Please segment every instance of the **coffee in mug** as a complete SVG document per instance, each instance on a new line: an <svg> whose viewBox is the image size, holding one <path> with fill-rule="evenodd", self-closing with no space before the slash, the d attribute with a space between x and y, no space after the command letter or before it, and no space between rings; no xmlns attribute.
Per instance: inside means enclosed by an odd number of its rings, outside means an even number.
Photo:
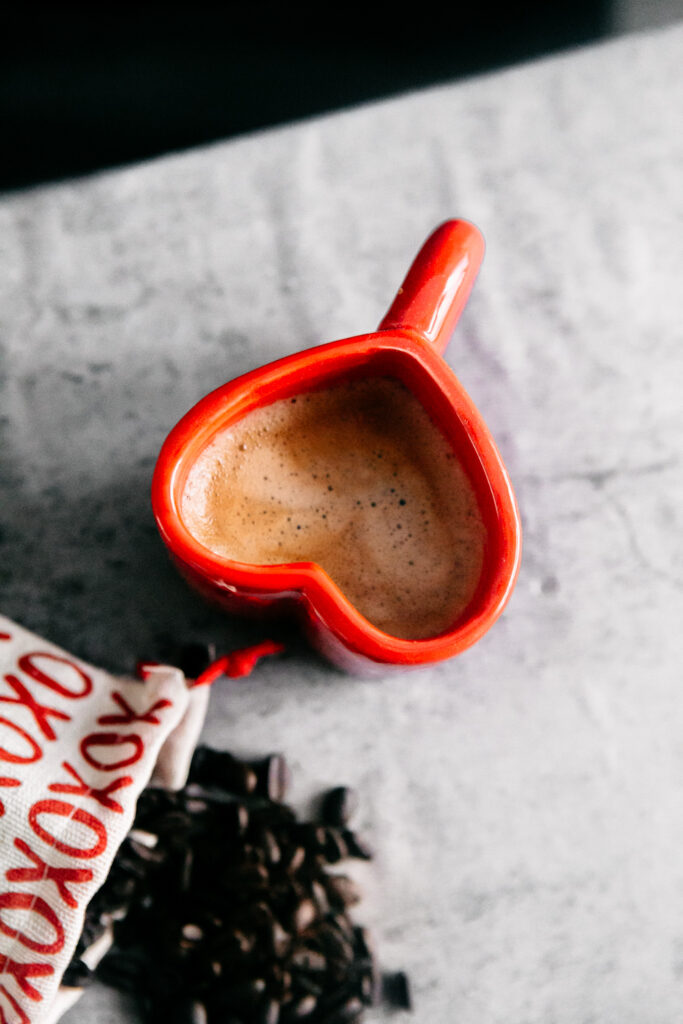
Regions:
<svg viewBox="0 0 683 1024"><path fill-rule="evenodd" d="M219 433L198 457L188 475L181 500L181 516L189 532L212 553L230 560L258 565L317 562L363 616L384 632L403 639L428 639L450 629L474 596L483 568L486 531L471 482L453 447L408 388L392 377L354 379L259 407Z"/></svg>

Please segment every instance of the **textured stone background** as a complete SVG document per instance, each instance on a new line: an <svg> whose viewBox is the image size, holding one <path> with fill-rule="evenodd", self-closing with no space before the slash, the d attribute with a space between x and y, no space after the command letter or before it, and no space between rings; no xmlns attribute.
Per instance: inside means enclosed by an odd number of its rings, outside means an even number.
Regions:
<svg viewBox="0 0 683 1024"><path fill-rule="evenodd" d="M292 758L296 800L344 779L364 796L360 820L378 850L363 918L374 922L383 963L410 972L419 1020L447 1024L674 1024L683 999L683 699L681 695L683 354L682 29L673 28L83 181L8 197L0 203L0 581L3 612L87 659L121 672L157 650L168 634L215 640L222 650L262 634L262 628L227 619L205 608L176 576L156 535L147 497L154 460L167 430L202 394L247 369L308 345L369 330L378 322L424 236L446 216L465 216L479 224L489 243L486 262L447 356L492 428L516 487L525 528L525 555L519 582L509 608L491 633L456 662L370 683L341 676L297 644L242 685L222 686L213 694L206 740L244 753L281 748ZM131 1020L128 1004L98 989L69 1014L69 1024Z"/></svg>

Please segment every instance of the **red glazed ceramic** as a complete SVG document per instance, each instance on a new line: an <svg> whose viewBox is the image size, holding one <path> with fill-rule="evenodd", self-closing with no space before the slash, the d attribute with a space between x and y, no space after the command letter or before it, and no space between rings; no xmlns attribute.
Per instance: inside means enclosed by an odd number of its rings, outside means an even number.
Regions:
<svg viewBox="0 0 683 1024"><path fill-rule="evenodd" d="M301 620L312 644L333 662L348 670L366 672L373 667L408 666L435 662L455 656L477 641L500 615L512 591L518 571L521 548L520 522L512 489L498 450L475 406L441 356L468 297L484 253L483 237L473 225L459 219L442 224L426 241L377 332L308 349L241 376L210 393L182 418L166 439L155 468L152 492L153 509L161 535L183 576L202 593L232 611L294 611ZM395 378L406 386L421 403L455 450L475 491L487 535L483 571L473 598L447 631L426 639L410 640L389 635L370 623L351 603L320 566L313 562L272 565L245 564L213 554L188 531L180 513L181 501L188 474L196 459L218 433L259 407L366 375Z"/></svg>

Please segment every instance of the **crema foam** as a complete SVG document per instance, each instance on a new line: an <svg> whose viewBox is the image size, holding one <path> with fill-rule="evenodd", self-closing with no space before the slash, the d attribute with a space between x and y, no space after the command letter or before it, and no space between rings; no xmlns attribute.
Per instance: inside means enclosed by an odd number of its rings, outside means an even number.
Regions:
<svg viewBox="0 0 683 1024"><path fill-rule="evenodd" d="M404 639L425 639L448 630L472 599L482 572L486 531L470 480L453 448L412 393L396 379L383 377L350 381L258 408L216 436L199 457L188 475L181 503L182 520L196 539L213 553L232 560L259 565L314 561L321 566L361 614L382 631Z"/></svg>

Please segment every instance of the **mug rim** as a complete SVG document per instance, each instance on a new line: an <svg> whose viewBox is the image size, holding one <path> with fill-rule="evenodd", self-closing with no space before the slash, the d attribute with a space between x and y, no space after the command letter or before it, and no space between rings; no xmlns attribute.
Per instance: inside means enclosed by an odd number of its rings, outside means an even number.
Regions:
<svg viewBox="0 0 683 1024"><path fill-rule="evenodd" d="M197 402L169 432L158 457L152 481L152 508L161 537L174 558L213 591L240 597L275 601L285 596L293 598L319 629L329 630L350 653L384 664L413 665L443 660L457 655L479 640L503 611L515 584L521 559L521 526L516 501L508 475L488 428L456 376L437 351L413 331L393 329L336 341L286 356L225 383ZM368 373L370 366L393 368L382 375L399 377L415 394L415 386L433 397L442 394L440 420L443 429L444 417L463 432L475 452L487 485L487 534L495 523L494 552L496 565L489 564L484 575L487 583L476 601L477 612L468 614L473 599L449 629L431 638L405 639L383 632L361 614L321 566L312 561L262 565L227 559L210 551L191 534L181 518L180 503L187 475L200 453L217 433L253 409L354 376L380 376L378 372ZM473 483L480 507L483 489ZM430 404L422 402L432 419Z"/></svg>

